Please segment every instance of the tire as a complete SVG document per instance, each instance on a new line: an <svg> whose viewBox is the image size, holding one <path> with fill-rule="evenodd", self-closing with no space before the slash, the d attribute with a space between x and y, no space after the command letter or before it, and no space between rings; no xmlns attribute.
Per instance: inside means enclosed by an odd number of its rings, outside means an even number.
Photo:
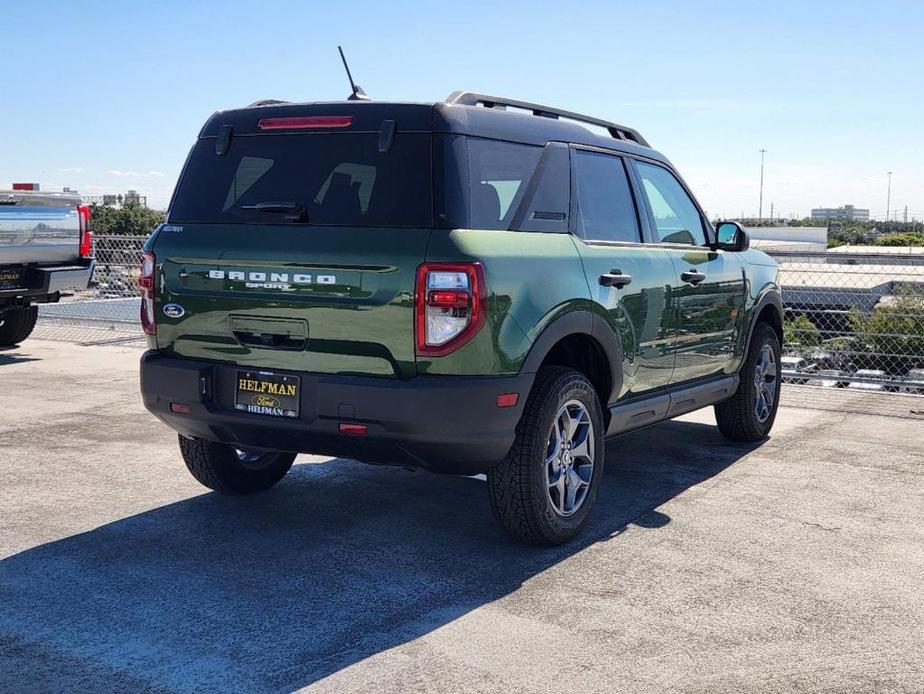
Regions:
<svg viewBox="0 0 924 694"><path fill-rule="evenodd" d="M186 465L193 477L203 485L217 492L228 495L251 494L267 490L283 478L293 464L296 453L280 452L250 453L236 449L231 445L186 437L179 435L179 449Z"/></svg>
<svg viewBox="0 0 924 694"><path fill-rule="evenodd" d="M497 520L513 538L531 545L559 545L577 536L587 523L603 476L604 456L604 424L600 403L594 388L583 374L573 369L558 367L546 367L540 370L517 427L514 444L503 462L487 473L488 487L492 509ZM574 423L570 443L554 434L563 430L563 422ZM562 415L564 410L569 417L566 421Z"/></svg>
<svg viewBox="0 0 924 694"><path fill-rule="evenodd" d="M30 336L37 322L38 306L32 306L24 309L15 309L3 312L0 316L0 346L10 346L18 344Z"/></svg>
<svg viewBox="0 0 924 694"><path fill-rule="evenodd" d="M754 442L766 438L771 430L777 413L781 383L780 341L774 329L768 323L759 323L755 328L745 361L740 370L740 381L736 393L729 399L714 406L718 428L725 437L733 441ZM772 397L772 402L766 407L767 396ZM763 385L762 401L757 398ZM772 354L772 365L765 362Z"/></svg>

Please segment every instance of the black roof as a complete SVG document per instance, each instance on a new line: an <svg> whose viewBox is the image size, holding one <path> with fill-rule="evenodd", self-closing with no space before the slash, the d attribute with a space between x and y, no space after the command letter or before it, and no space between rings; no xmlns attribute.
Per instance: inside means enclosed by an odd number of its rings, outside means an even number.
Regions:
<svg viewBox="0 0 924 694"><path fill-rule="evenodd" d="M600 119L527 102L466 92L454 92L446 101L431 103L384 102L378 101L347 101L300 103L261 101L244 108L217 112L210 117L200 132L200 137L215 137L226 126L231 126L235 135L257 134L261 131L258 125L261 119L313 116L352 116L350 132L379 132L383 120L395 120L398 132L435 132L467 135L543 146L550 141L562 141L605 149L637 154L668 163L662 155L650 148L644 138L633 129ZM595 126L609 135L596 133L585 125ZM343 130L332 127L331 132Z"/></svg>

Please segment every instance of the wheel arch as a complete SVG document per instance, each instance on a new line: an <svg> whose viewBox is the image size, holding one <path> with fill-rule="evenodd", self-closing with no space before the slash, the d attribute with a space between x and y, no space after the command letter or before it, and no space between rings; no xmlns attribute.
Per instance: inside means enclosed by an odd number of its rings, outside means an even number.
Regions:
<svg viewBox="0 0 924 694"><path fill-rule="evenodd" d="M782 347L783 341L783 307L781 294L779 290L775 288L766 291L756 303L752 311L752 316L748 330L747 337L744 347L744 355L750 347L754 331L759 323L768 323L775 331Z"/></svg>
<svg viewBox="0 0 924 694"><path fill-rule="evenodd" d="M546 365L570 366L584 373L592 383L599 397L604 416L608 417L608 404L613 401L621 390L623 378L622 371L622 349L607 322L591 311L574 310L555 319L543 329L532 345L521 368L521 373L534 373Z"/></svg>

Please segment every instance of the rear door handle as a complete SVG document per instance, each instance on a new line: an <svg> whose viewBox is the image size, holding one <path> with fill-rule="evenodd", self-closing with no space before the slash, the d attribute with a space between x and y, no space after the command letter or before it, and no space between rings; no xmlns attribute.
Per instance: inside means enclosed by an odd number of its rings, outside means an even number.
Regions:
<svg viewBox="0 0 924 694"><path fill-rule="evenodd" d="M612 286L618 288L622 288L630 284L633 281L631 275L621 273L621 270L614 270L610 273L602 274L599 278L599 282L601 286Z"/></svg>
<svg viewBox="0 0 924 694"><path fill-rule="evenodd" d="M683 282L692 284L694 287L706 279L706 274L693 270L681 272L680 278Z"/></svg>

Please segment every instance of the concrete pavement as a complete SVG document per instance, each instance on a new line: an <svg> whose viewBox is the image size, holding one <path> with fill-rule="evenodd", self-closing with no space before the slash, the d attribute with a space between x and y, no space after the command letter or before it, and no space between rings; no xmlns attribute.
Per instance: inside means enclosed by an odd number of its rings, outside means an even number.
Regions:
<svg viewBox="0 0 924 694"><path fill-rule="evenodd" d="M729 444L716 432L709 410L610 442L601 497L588 533L567 547L543 551L515 545L494 525L483 481L304 456L276 489L252 498L223 498L197 485L184 468L172 433L142 409L137 391L138 349L32 340L0 354L0 691L177 690L367 692L833 692L924 691L924 424L921 420L783 408L771 439L758 447Z"/></svg>

